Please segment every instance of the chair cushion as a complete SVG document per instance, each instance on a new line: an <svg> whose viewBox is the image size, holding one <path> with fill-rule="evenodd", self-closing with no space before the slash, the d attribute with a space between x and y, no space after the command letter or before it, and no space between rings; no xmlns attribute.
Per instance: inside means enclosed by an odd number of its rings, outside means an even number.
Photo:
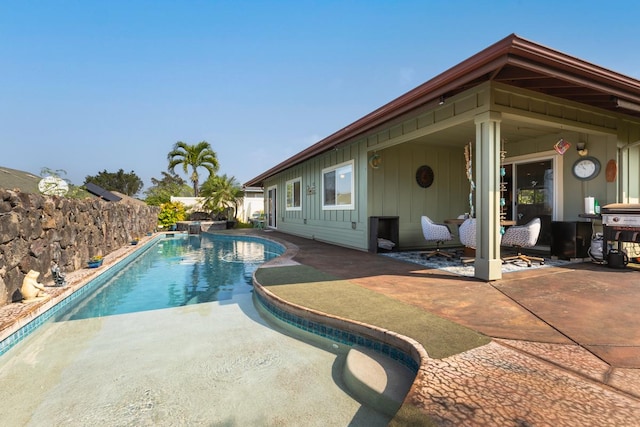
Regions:
<svg viewBox="0 0 640 427"><path fill-rule="evenodd" d="M502 245L524 247L533 247L537 242L541 227L541 223L539 218L535 218L526 224L519 226L508 227L502 239Z"/></svg>
<svg viewBox="0 0 640 427"><path fill-rule="evenodd" d="M442 224L437 224L432 221L426 216L422 216L421 221L422 229L425 240L430 241L448 241L453 239L452 235L449 229L446 225Z"/></svg>
<svg viewBox="0 0 640 427"><path fill-rule="evenodd" d="M462 244L467 247L475 249L476 247L476 218L469 218L462 223L459 228L459 237Z"/></svg>

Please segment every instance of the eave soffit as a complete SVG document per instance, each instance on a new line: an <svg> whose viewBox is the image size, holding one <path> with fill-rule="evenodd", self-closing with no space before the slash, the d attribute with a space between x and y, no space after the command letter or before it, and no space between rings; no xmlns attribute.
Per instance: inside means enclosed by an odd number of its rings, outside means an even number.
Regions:
<svg viewBox="0 0 640 427"><path fill-rule="evenodd" d="M400 117L413 110L463 92L487 81L493 81L600 108L640 118L640 81L532 42L513 34L500 41L365 116L277 165L246 183L245 186L261 186L266 179L286 169L355 139L367 132ZM638 110L620 108L620 99L633 104L638 103Z"/></svg>

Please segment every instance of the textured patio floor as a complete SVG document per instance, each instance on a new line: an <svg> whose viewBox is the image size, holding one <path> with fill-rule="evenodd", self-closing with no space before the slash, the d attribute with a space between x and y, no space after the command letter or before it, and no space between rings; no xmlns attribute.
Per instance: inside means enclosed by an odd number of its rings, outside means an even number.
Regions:
<svg viewBox="0 0 640 427"><path fill-rule="evenodd" d="M590 263L580 263L562 267L551 267L505 274L502 280L489 283L375 255L274 232L264 232L267 237L285 240L296 246L295 261L321 270L469 327L494 338L491 344L445 359L431 359L419 375L406 400L429 416L439 425L492 426L501 425L534 426L628 426L637 425L640 418L640 318L636 313L640 303L640 271L632 269L615 270Z"/></svg>

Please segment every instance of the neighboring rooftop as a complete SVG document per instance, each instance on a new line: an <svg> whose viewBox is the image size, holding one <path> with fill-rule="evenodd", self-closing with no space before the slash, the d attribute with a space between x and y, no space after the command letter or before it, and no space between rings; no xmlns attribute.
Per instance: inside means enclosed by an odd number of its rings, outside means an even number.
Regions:
<svg viewBox="0 0 640 427"><path fill-rule="evenodd" d="M38 185L42 178L32 173L13 169L2 166L0 166L0 188L4 188L10 190L19 190L24 193L30 193L41 194L38 188ZM115 191L109 192L118 199L130 204L139 204L146 205L145 202ZM98 195L91 195L94 197L101 197ZM88 191L85 195L89 196Z"/></svg>
<svg viewBox="0 0 640 427"><path fill-rule="evenodd" d="M2 166L0 166L0 188L3 188L11 190L18 189L22 192L29 193L39 193L38 184L42 178L32 173L13 169Z"/></svg>

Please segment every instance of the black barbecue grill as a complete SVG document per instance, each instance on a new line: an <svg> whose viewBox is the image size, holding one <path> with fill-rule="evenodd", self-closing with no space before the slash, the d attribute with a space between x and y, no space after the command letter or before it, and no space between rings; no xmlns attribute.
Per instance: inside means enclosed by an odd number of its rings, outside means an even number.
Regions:
<svg viewBox="0 0 640 427"><path fill-rule="evenodd" d="M618 242L618 251L622 251L622 242L640 243L640 204L623 204L618 203L605 205L601 209L603 232L603 237L605 242ZM606 244L604 249L606 250Z"/></svg>

